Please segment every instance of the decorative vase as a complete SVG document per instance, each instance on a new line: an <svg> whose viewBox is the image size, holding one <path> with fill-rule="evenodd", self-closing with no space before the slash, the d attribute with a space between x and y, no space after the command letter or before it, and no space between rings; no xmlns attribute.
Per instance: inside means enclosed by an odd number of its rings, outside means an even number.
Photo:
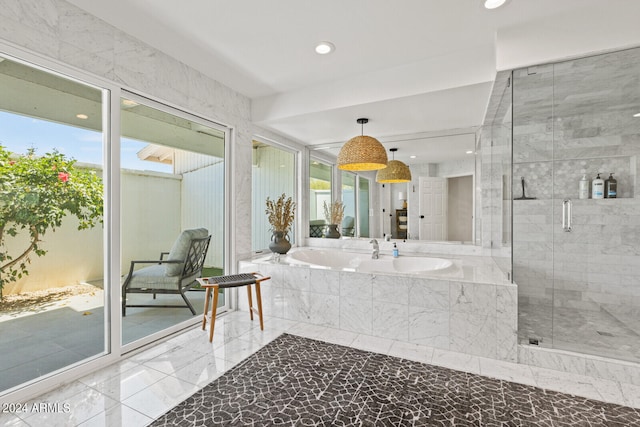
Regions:
<svg viewBox="0 0 640 427"><path fill-rule="evenodd" d="M280 254L285 254L289 251L291 247L291 243L289 242L287 237L287 233L282 231L274 231L271 238L272 242L269 244L269 248L272 252Z"/></svg>
<svg viewBox="0 0 640 427"><path fill-rule="evenodd" d="M338 230L338 224L329 224L327 227L327 232L326 230L325 237L328 238L340 238L341 234Z"/></svg>

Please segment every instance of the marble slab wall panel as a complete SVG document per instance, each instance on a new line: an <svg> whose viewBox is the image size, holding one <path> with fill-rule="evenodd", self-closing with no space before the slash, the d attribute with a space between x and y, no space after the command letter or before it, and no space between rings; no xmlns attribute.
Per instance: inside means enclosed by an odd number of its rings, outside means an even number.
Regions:
<svg viewBox="0 0 640 427"><path fill-rule="evenodd" d="M517 362L517 356L518 352L517 345L517 340L513 340L513 337L518 335L518 292L516 286L496 286L496 359L512 362Z"/></svg>
<svg viewBox="0 0 640 427"><path fill-rule="evenodd" d="M579 195L579 181L585 173L591 184L599 172L602 179L606 179L610 173L614 173L614 177L618 182L618 198L630 198L634 196L635 176L634 169L637 160L635 156L620 156L618 157L609 157L541 162L515 163L513 170L513 178L514 198L522 197L522 188L521 179L525 178L525 196L539 199L562 198L578 199Z"/></svg>
<svg viewBox="0 0 640 427"><path fill-rule="evenodd" d="M251 213L251 140L257 129L251 122L251 103L250 99L197 70L125 33L64 0L8 0L0 10L0 39L34 53L40 54L58 62L92 74L143 95L177 106L202 117L234 127L236 144L232 147L234 174L234 211L237 216L232 235L238 257L251 252L251 232L247 215ZM294 144L293 142L279 137L278 142Z"/></svg>
<svg viewBox="0 0 640 427"><path fill-rule="evenodd" d="M242 261L238 264L240 272L259 271L272 277L262 285L264 314L353 332L503 360L517 361L517 286L506 283L501 285L412 277L310 269L306 267ZM241 310L249 309L246 298L240 294L238 305Z"/></svg>

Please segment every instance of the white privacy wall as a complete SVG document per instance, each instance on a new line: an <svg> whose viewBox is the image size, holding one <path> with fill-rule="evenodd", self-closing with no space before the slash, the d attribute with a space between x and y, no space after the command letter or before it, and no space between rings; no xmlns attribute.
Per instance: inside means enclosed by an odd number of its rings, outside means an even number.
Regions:
<svg viewBox="0 0 640 427"><path fill-rule="evenodd" d="M224 180L224 163L221 158L216 163L183 173L181 200L182 228L185 229L205 227L212 235L205 265L220 268L224 267L224 188L222 184Z"/></svg>
<svg viewBox="0 0 640 427"><path fill-rule="evenodd" d="M179 176L163 173L131 171L122 171L122 236L121 247L123 259L121 273L125 275L130 265L130 261L136 259L141 260L158 259L161 251L169 251L180 230L180 218L181 180ZM41 237L41 248L49 252L43 257L31 256L31 262L28 267L29 275L5 287L4 295L55 287L61 287L88 281L94 281L100 285L103 277L103 227L99 225L92 229L77 231L77 218L69 216L63 220L63 224L54 232L50 231ZM26 238L8 241L8 245L12 253L18 253L19 248L25 248Z"/></svg>
<svg viewBox="0 0 640 427"><path fill-rule="evenodd" d="M295 201L294 189L295 185L295 163L293 154L270 146L261 145L253 149L254 162L252 170L252 187L253 191L252 224L247 224L247 227L251 226L252 232L252 250L267 249L272 233L265 211L267 197L276 201L283 193ZM293 244L293 235L289 236Z"/></svg>
<svg viewBox="0 0 640 427"><path fill-rule="evenodd" d="M250 99L209 77L129 35L63 0L5 0L0 10L0 49L3 42L49 58L111 81L124 88L178 106L203 117L233 127L234 139L232 147L233 165L233 179L231 195L233 201L235 222L231 231L236 254L249 253L251 248L251 141L256 129L250 122Z"/></svg>
<svg viewBox="0 0 640 427"><path fill-rule="evenodd" d="M182 177L182 187L180 203L181 211L180 223L182 229L201 228L206 228L212 237L205 262L205 267L224 267L224 178L225 164L224 159L204 154L195 153L176 149L174 159L174 173Z"/></svg>

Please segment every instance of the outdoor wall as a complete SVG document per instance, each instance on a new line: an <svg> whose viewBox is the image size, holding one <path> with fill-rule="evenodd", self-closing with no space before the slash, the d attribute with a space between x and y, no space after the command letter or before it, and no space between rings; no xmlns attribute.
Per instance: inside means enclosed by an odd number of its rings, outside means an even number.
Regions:
<svg viewBox="0 0 640 427"><path fill-rule="evenodd" d="M284 193L295 200L294 190L295 182L295 164L293 154L270 146L261 145L253 149L254 157L254 164L252 170L252 187L253 191L252 218L252 250L266 249L271 241L271 228L265 213L267 196L276 201ZM291 243L294 236L290 235Z"/></svg>
<svg viewBox="0 0 640 427"><path fill-rule="evenodd" d="M168 251L180 232L180 213L181 183L180 178L172 175L157 173L125 171L122 175L122 274L126 273L132 259L157 259L161 251ZM6 295L55 287L61 287L90 281L100 286L103 278L103 227L99 225L93 229L78 231L76 217L66 217L63 221L63 225L54 232L49 232L42 237L41 247L49 252L41 258L32 253L31 262L28 266L29 275L5 287L2 293ZM7 242L11 253L16 253L27 244L26 237Z"/></svg>
<svg viewBox="0 0 640 427"><path fill-rule="evenodd" d="M181 183L180 176L163 173L125 171L121 174L122 186L122 216L121 225L122 229L121 238L122 261L121 274L127 274L131 260L151 260L158 259L161 251L169 251L180 232L180 219Z"/></svg>
<svg viewBox="0 0 640 427"><path fill-rule="evenodd" d="M224 264L224 211L223 207L224 195L224 186L220 184L224 183L224 163L219 158L217 163L202 167L188 172L184 172L182 176L182 187L181 202L177 205L179 210L181 205L181 218L182 229L197 228L203 227L207 229L212 237L204 266L222 268Z"/></svg>

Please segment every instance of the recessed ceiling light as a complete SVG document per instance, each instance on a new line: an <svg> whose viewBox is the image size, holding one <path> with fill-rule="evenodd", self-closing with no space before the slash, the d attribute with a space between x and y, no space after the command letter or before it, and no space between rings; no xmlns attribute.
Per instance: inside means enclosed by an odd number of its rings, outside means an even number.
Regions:
<svg viewBox="0 0 640 427"><path fill-rule="evenodd" d="M637 113L632 116L634 117L640 117L640 113Z"/></svg>
<svg viewBox="0 0 640 427"><path fill-rule="evenodd" d="M315 48L316 53L323 55L328 54L334 51L335 50L335 46L330 42L326 41L321 41L323 42L318 43Z"/></svg>
<svg viewBox="0 0 640 427"><path fill-rule="evenodd" d="M412 159L414 159L418 156L414 155L411 155L410 158Z"/></svg>
<svg viewBox="0 0 640 427"><path fill-rule="evenodd" d="M466 154L472 154L473 152L473 150L468 150L467 149Z"/></svg>
<svg viewBox="0 0 640 427"><path fill-rule="evenodd" d="M495 9L505 4L507 0L484 0L484 7L487 9Z"/></svg>
<svg viewBox="0 0 640 427"><path fill-rule="evenodd" d="M85 120L88 119L88 115L84 114L78 114L75 116L79 119Z"/></svg>

